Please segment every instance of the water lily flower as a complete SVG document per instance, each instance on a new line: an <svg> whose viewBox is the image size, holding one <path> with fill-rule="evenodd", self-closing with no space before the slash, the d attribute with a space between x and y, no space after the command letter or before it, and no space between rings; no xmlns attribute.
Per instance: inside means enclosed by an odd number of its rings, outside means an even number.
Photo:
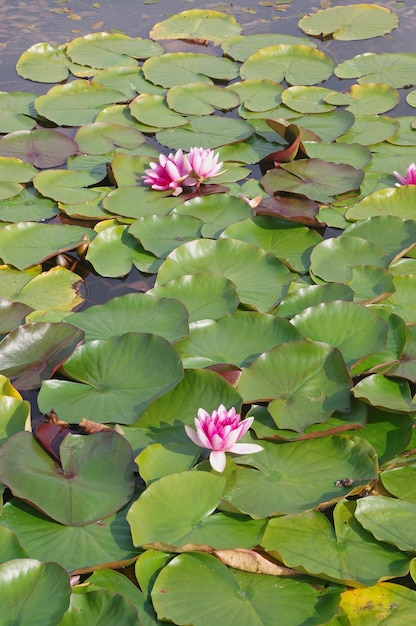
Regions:
<svg viewBox="0 0 416 626"><path fill-rule="evenodd" d="M200 183L206 179L217 176L223 173L221 170L223 162L218 163L219 153L214 153L214 150L195 147L190 149L189 154L185 157L190 167L190 175Z"/></svg>
<svg viewBox="0 0 416 626"><path fill-rule="evenodd" d="M396 177L399 182L395 184L398 187L405 185L416 185L416 163L411 163L407 168L405 178L397 172L393 171L394 176Z"/></svg>
<svg viewBox="0 0 416 626"><path fill-rule="evenodd" d="M250 427L254 418L252 417L240 421L240 414L237 414L234 406L228 411L222 403L217 410L214 410L211 415L201 407L198 411L198 417L194 419L196 430L189 426L185 425L186 432L190 439L198 446L211 450L209 460L212 467L219 472L223 472L226 465L226 452L231 452L237 454L249 454L258 452L263 450L262 446L255 444L236 443L247 431Z"/></svg>
<svg viewBox="0 0 416 626"><path fill-rule="evenodd" d="M167 156L163 154L159 154L159 162L150 162L150 168L145 170L145 176L143 176L144 183L150 185L152 189L163 191L173 190L173 195L178 195L183 191L182 184L186 182L186 186L196 185L196 181L192 178L188 178L192 168L180 148L175 154L172 153Z"/></svg>

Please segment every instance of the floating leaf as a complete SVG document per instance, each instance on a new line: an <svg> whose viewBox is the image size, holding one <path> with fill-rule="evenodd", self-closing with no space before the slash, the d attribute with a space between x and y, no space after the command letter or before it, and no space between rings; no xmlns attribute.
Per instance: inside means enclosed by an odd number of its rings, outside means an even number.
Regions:
<svg viewBox="0 0 416 626"><path fill-rule="evenodd" d="M379 540L393 544L403 551L416 552L416 536L414 526L412 519L416 510L416 505L411 503L383 496L378 496L374 498L364 499L357 502L356 516L359 522Z"/></svg>
<svg viewBox="0 0 416 626"><path fill-rule="evenodd" d="M220 274L235 283L237 292L241 301L250 306L254 307L261 312L265 312L275 304L286 292L290 278L290 273L282 263L256 246L230 239L216 240L198 240L184 244L172 252L162 264L159 270L156 285L162 285L171 280L190 274L197 274L209 267L210 272Z"/></svg>
<svg viewBox="0 0 416 626"><path fill-rule="evenodd" d="M351 491L351 487L336 487L335 482L349 476L354 481L354 485L366 485L368 481L377 477L376 454L369 444L360 438L339 436L327 436L321 438L296 442L274 443L262 440L261 443L264 449L261 453L239 457L239 463L250 467L238 467L235 474L224 495L224 499L234 507L245 513L257 518L262 518L281 513L285 514L296 513L315 508L321 503L344 497Z"/></svg>
<svg viewBox="0 0 416 626"><path fill-rule="evenodd" d="M211 78L226 80L230 80L234 78L239 74L236 65L228 59L216 57L199 53L177 52L164 54L158 57L152 57L144 62L142 68L145 78L153 83L167 88L176 85L184 85L194 82L202 82L208 84L212 83Z"/></svg>
<svg viewBox="0 0 416 626"><path fill-rule="evenodd" d="M30 503L60 523L69 526L79 526L91 523L116 512L131 499L134 489L134 472L133 453L128 443L118 433L111 431L93 433L86 436L67 433L59 448L60 463L58 464L36 441L30 432L19 433L9 440L2 446L0 454L0 476L3 483L9 486L14 495ZM117 463L110 467L108 462L108 458L117 458ZM26 471L30 472L31 479L27 480Z"/></svg>
<svg viewBox="0 0 416 626"><path fill-rule="evenodd" d="M100 191L95 188L88 188L89 185L93 185L100 181L102 177L100 173L86 171L66 170L45 170L35 176L33 183L36 189L43 195L66 204L76 204L93 200L100 196Z"/></svg>
<svg viewBox="0 0 416 626"><path fill-rule="evenodd" d="M299 44L308 46L315 49L317 46L315 42L305 37L300 37L288 34L274 33L263 33L265 34L243 35L238 35L228 38L223 42L222 47L224 53L237 61L243 62L250 56L264 48L281 44L291 45L295 45Z"/></svg>
<svg viewBox="0 0 416 626"><path fill-rule="evenodd" d="M63 46L53 46L48 43L39 43L32 46L21 55L17 63L16 68L17 73L24 78L44 83L60 82L66 79L69 73L67 62Z"/></svg>
<svg viewBox="0 0 416 626"><path fill-rule="evenodd" d="M410 185L406 186L401 186L397 188L389 188L380 190L370 194L347 210L346 215L347 219L354 220L361 220L380 215L400 216L403 219L413 219L415 215L414 212L414 203L416 199L416 186Z"/></svg>
<svg viewBox="0 0 416 626"><path fill-rule="evenodd" d="M49 224L40 224L32 222L21 222L17 224L11 224L0 229L0 246L3 260L19 269L24 269L29 266L37 264L59 253L74 249L85 242L85 237L92 239L96 233L90 229L77 226Z"/></svg>
<svg viewBox="0 0 416 626"><path fill-rule="evenodd" d="M83 338L83 332L69 324L59 323L53 324L41 322L34 322L19 327L7 335L0 343L0 372L14 381L14 385L19 389L37 389L43 380L50 377L72 353L77 345Z"/></svg>
<svg viewBox="0 0 416 626"><path fill-rule="evenodd" d="M68 607L71 593L68 575L61 566L54 562L42 563L34 559L21 558L8 561L0 565L0 583L2 590L2 610L11 624L22 624L31 622L32 626L43 626L47 623L59 623Z"/></svg>
<svg viewBox="0 0 416 626"><path fill-rule="evenodd" d="M66 363L62 372L73 380L54 380L44 381L38 399L40 410L47 413L52 405L61 418L71 423L79 423L83 417L99 423L118 422L124 424L132 423L144 412L151 402L173 388L183 378L183 370L178 354L166 339L155 335L144 333L126 333L120 337L93 341L80 346Z"/></svg>
<svg viewBox="0 0 416 626"><path fill-rule="evenodd" d="M226 89L237 94L245 109L252 111L267 111L276 107L281 103L281 95L283 91L283 87L278 83L272 80L266 79L251 79L232 84Z"/></svg>
<svg viewBox="0 0 416 626"><path fill-rule="evenodd" d="M176 300L168 298L161 298L151 297L147 294L135 293L131 293L118 297L116 297L101 305L93 306L79 313L73 314L66 318L68 322L83 330L87 341L92 341L98 339L106 339L119 336L127 332L146 332L160 335L170 341L176 341L188 333L187 312L184 306Z"/></svg>
<svg viewBox="0 0 416 626"><path fill-rule="evenodd" d="M334 39L343 40L360 40L369 39L386 34L398 26L399 21L397 15L386 8L372 4L359 4L352 6L348 6L334 7L323 10L318 10L317 13L305 16L298 23L299 28L309 35L320 36L326 36L332 34Z"/></svg>
<svg viewBox="0 0 416 626"><path fill-rule="evenodd" d="M182 12L154 25L150 33L150 37L157 40L183 39L201 41L211 41L215 44L219 44L225 39L229 37L238 35L241 31L241 27L236 21L234 17L218 11L203 9L195 9Z"/></svg>
<svg viewBox="0 0 416 626"><path fill-rule="evenodd" d="M76 38L69 43L66 47L66 53L74 63L81 65L85 65L96 68L105 68L111 66L118 65L137 64L136 59L143 59L163 53L163 48L158 44L150 40L145 40L141 38L132 38L120 33L99 32Z"/></svg>
<svg viewBox="0 0 416 626"><path fill-rule="evenodd" d="M323 343L310 343L302 340L284 343L266 352L253 361L243 372L239 380L237 388L245 402L269 402L268 409L278 427L290 429L301 432L308 426L317 422L325 422L336 409L342 411L349 408L351 382L343 359L338 351Z"/></svg>
<svg viewBox="0 0 416 626"><path fill-rule="evenodd" d="M204 320L190 324L189 336L175 344L182 359L185 368L202 368L221 363L229 363L239 367L246 367L260 354L282 343L302 338L301 333L297 333L286 319L263 314L239 311L231 315L222 317L218 320Z"/></svg>
<svg viewBox="0 0 416 626"><path fill-rule="evenodd" d="M170 108L166 102L166 97L159 95L141 94L130 103L130 111L133 116L142 123L150 127L155 127L158 131L162 128L173 128L187 124L187 119Z"/></svg>
<svg viewBox="0 0 416 626"><path fill-rule="evenodd" d="M188 83L190 84L174 86L170 88L167 94L167 103L171 109L179 113L187 115L207 115L212 113L217 109L225 110L237 107L240 103L240 99L236 93L231 90L227 90L214 85L207 85L204 83Z"/></svg>
<svg viewBox="0 0 416 626"><path fill-rule="evenodd" d="M348 165L325 162L320 159L304 159L286 163L281 163L279 168L270 169L261 179L261 183L267 192L271 194L282 191L295 193L304 195L309 198L323 203L332 201L335 196L350 190L358 188L363 178L363 172Z"/></svg>
<svg viewBox="0 0 416 626"><path fill-rule="evenodd" d="M53 167L64 164L68 157L76 153L78 150L76 143L69 137L58 131L43 129L37 130L20 130L9 134L0 140L0 154L9 157L16 157L34 165L39 168L46 168Z"/></svg>
<svg viewBox="0 0 416 626"><path fill-rule="evenodd" d="M79 126L93 122L100 111L101 111L107 106L124 100L123 95L115 90L103 86L98 83L81 80L77 80L61 85L57 85L51 88L48 93L37 97L35 101L35 109L43 116L59 125Z"/></svg>
<svg viewBox="0 0 416 626"><path fill-rule="evenodd" d="M333 91L324 97L324 101L336 105L347 105L347 109L355 115L366 115L383 113L392 109L398 104L400 97L397 90L385 84L368 83L360 85L352 85L347 93L340 93Z"/></svg>
<svg viewBox="0 0 416 626"><path fill-rule="evenodd" d="M333 71L334 65L331 59L322 52L308 46L281 44L264 48L250 56L242 65L240 72L242 79L251 79L256 78L273 80L279 82L285 79L290 85L313 85L321 82L329 78Z"/></svg>
<svg viewBox="0 0 416 626"><path fill-rule="evenodd" d="M416 592L399 584L387 583L378 583L380 584L362 589L347 590L342 594L340 606L350 622L351 626L382 626L383 623L394 620L398 626L404 626L410 623L413 618L414 604L416 600Z"/></svg>
<svg viewBox="0 0 416 626"><path fill-rule="evenodd" d="M412 398L408 381L390 379L380 374L375 374L367 377L357 383L353 389L353 393L355 397L360 398L372 405L379 408L393 411L395 413L403 413L414 412L416 409L416 402Z"/></svg>
<svg viewBox="0 0 416 626"><path fill-rule="evenodd" d="M211 149L248 138L254 131L253 127L243 120L223 117L211 116L204 117L198 116L189 116L188 123L181 127L159 131L156 135L157 140L163 145L175 149L181 148L186 151L197 145L206 149Z"/></svg>
<svg viewBox="0 0 416 626"><path fill-rule="evenodd" d="M203 224L202 221L195 217L175 214L165 216L153 215L138 218L129 229L129 233L139 240L145 249L151 252L156 256L160 258L165 257L177 247L187 241L191 241L197 239L200 235Z"/></svg>
<svg viewBox="0 0 416 626"><path fill-rule="evenodd" d="M36 124L35 118L33 120L34 110L33 104L35 96L32 93L18 92L0 92L0 133L7 133L22 130L31 130Z"/></svg>
<svg viewBox="0 0 416 626"><path fill-rule="evenodd" d="M334 70L335 74L340 78L358 78L358 83L378 83L390 85L391 87L400 88L414 83L414 66L416 54L412 53L384 53L378 54L367 52L366 53L357 55L351 59L341 62Z"/></svg>
<svg viewBox="0 0 416 626"><path fill-rule="evenodd" d="M82 152L90 154L105 154L111 151L117 147L121 147L128 150L137 148L143 144L145 140L144 136L138 131L119 125L100 122L96 122L89 125L85 125L78 130L74 138Z"/></svg>

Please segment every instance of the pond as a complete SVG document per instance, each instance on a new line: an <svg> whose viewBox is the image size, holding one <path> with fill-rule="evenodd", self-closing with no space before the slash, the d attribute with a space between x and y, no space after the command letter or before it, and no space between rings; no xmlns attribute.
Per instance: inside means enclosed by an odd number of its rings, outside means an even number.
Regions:
<svg viewBox="0 0 416 626"><path fill-rule="evenodd" d="M42 0L15 8L0 0L0 495L0 554L1 622L26 625L121 624L265 625L354 626L412 623L416 604L415 532L416 494L415 382L416 342L416 79L415 8L404 2L312 2L299 0L208 3L181 0L93 2Z"/></svg>

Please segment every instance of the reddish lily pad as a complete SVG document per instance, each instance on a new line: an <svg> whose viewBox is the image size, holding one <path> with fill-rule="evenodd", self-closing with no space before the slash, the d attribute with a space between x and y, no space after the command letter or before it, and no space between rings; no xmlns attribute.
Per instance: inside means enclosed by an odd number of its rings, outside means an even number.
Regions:
<svg viewBox="0 0 416 626"><path fill-rule="evenodd" d="M13 157L17 157L39 168L44 168L55 167L66 162L68 157L78 152L78 146L71 138L58 131L43 129L38 130L22 130L11 133L4 137L0 141L0 154L4 156Z"/></svg>

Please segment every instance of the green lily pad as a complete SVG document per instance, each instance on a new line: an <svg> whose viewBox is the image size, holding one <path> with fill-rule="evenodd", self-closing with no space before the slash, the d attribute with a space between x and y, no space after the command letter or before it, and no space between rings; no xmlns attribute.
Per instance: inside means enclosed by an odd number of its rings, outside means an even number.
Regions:
<svg viewBox="0 0 416 626"><path fill-rule="evenodd" d="M37 130L21 130L10 133L0 140L0 154L9 157L16 157L34 165L39 168L46 168L58 166L66 162L67 158L77 152L77 145L71 138L58 131L43 129Z"/></svg>
<svg viewBox="0 0 416 626"><path fill-rule="evenodd" d="M42 322L33 322L19 327L7 335L0 343L0 372L14 381L14 385L19 389L37 389L40 385L42 380L51 376L71 354L79 342L83 340L83 332L70 324L60 323L53 324Z"/></svg>
<svg viewBox="0 0 416 626"><path fill-rule="evenodd" d="M377 54L370 52L357 55L351 59L342 62L335 68L334 73L340 78L358 78L358 83L377 83L390 85L391 87L400 88L405 86L414 82L414 63L416 58L416 54L412 53L385 53Z"/></svg>
<svg viewBox="0 0 416 626"><path fill-rule="evenodd" d="M406 575L408 570L410 557L389 545L377 541L368 531L364 530L354 516L357 503L345 500L341 500L334 509L334 528L324 514L315 510L274 518L269 521L262 543L267 552L282 561L288 566L310 574L351 586L371 585L382 579ZM311 557L307 548L313 544L316 549Z"/></svg>
<svg viewBox="0 0 416 626"><path fill-rule="evenodd" d="M89 247L86 258L93 266L98 273L103 276L116 277L127 275L131 270L133 265L141 271L149 273L154 273L158 269L160 262L153 254L146 252L137 239L128 233L128 227L121 225L106 228L99 233Z"/></svg>
<svg viewBox="0 0 416 626"><path fill-rule="evenodd" d="M95 233L92 229L69 225L41 224L30 222L21 222L16 224L10 224L0 229L0 246L3 260L19 269L24 269L32 265L38 264L55 255L76 248L85 241L85 237L94 238Z"/></svg>
<svg viewBox="0 0 416 626"><path fill-rule="evenodd" d="M230 225L252 216L252 208L241 198L227 194L210 194L206 196L198 196L190 199L175 207L173 213L190 216L197 218L203 222L201 233L204 238L217 238L223 230Z"/></svg>
<svg viewBox="0 0 416 626"><path fill-rule="evenodd" d="M386 8L372 4L360 4L352 6L346 6L334 7L317 11L317 13L305 16L298 23L299 28L309 35L319 36L321 35L326 36L332 34L334 39L349 41L369 39L387 34L397 27L399 22L397 15Z"/></svg>
<svg viewBox="0 0 416 626"><path fill-rule="evenodd" d="M73 380L54 380L44 381L38 397L38 403L41 411L48 412L52 406L63 420L73 423L79 423L83 417L99 423L118 422L122 424L131 424L144 412L151 402L173 388L183 378L183 370L178 354L167 340L157 335L130 332L115 338L91 341L78 347L61 371Z"/></svg>
<svg viewBox="0 0 416 626"><path fill-rule="evenodd" d="M80 569L91 570L103 563L113 563L120 567L138 555L131 541L130 528L126 521L126 513L130 503L118 512L96 522L80 526L68 526L57 522L44 515L40 511L13 497L4 507L1 519L1 524L15 533L20 543L32 558L38 558L44 561L54 561L70 572ZM45 626L45 621L38 625Z"/></svg>
<svg viewBox="0 0 416 626"><path fill-rule="evenodd" d="M390 305L395 313L400 316L408 323L416 323L416 296L415 291L416 279L416 275L404 275L394 277L393 282L394 291L392 294L380 301L384 304Z"/></svg>
<svg viewBox="0 0 416 626"><path fill-rule="evenodd" d="M184 306L175 299L151 297L148 293L130 293L122 296L113 298L104 304L93 306L81 312L72 314L66 318L67 322L76 326L85 332L85 341L93 341L97 339L107 339L119 336L127 332L145 332L159 335L170 341L176 341L188 334L188 313Z"/></svg>
<svg viewBox="0 0 416 626"><path fill-rule="evenodd" d="M19 183L31 181L38 170L31 165L18 158L13 158L5 156L0 156L0 181L19 182ZM0 152L1 150L1 142L0 144Z"/></svg>
<svg viewBox="0 0 416 626"><path fill-rule="evenodd" d="M171 87L168 92L166 98L168 106L175 111L181 114L190 115L206 115L214 113L215 109L227 110L237 107L240 103L240 98L234 91L224 89L214 85L208 85L204 83L188 83L190 84Z"/></svg>
<svg viewBox="0 0 416 626"><path fill-rule="evenodd" d="M274 316L249 312L238 311L231 315L225 316L217 320L204 320L190 324L189 336L176 343L176 348L180 355L185 368L202 368L221 363L230 363L240 368L247 366L262 353L282 343L302 339L301 333L296 332L288 321Z"/></svg>
<svg viewBox="0 0 416 626"><path fill-rule="evenodd" d="M277 82L267 79L251 79L235 83L226 88L230 92L237 94L241 102L247 110L259 112L267 111L276 107L281 103L281 95L283 91L283 87Z"/></svg>
<svg viewBox="0 0 416 626"><path fill-rule="evenodd" d="M96 68L105 68L111 66L118 65L137 64L136 59L144 59L152 56L161 54L164 50L158 43L140 38L132 38L120 33L99 32L76 38L69 43L66 47L66 53L74 63L88 66Z"/></svg>
<svg viewBox="0 0 416 626"><path fill-rule="evenodd" d="M360 85L352 85L347 92L341 93L333 91L324 97L324 101L336 105L347 105L347 109L355 115L366 115L383 113L392 109L399 103L400 96L397 90L387 84L368 83Z"/></svg>
<svg viewBox="0 0 416 626"><path fill-rule="evenodd" d="M256 245L273 254L288 266L299 272L307 272L309 268L310 256L313 247L321 241L321 237L317 232L295 223L281 220L271 217L259 215L250 219L237 222L231 225L222 233L221 237L241 240Z"/></svg>
<svg viewBox="0 0 416 626"><path fill-rule="evenodd" d="M352 220L360 220L379 215L387 215L398 216L404 219L414 219L414 202L416 199L416 186L409 185L395 188L382 189L371 194L347 210L346 215L347 219Z"/></svg>
<svg viewBox="0 0 416 626"><path fill-rule="evenodd" d="M201 234L201 230L203 226L203 222L199 219L195 217L175 214L165 216L153 215L142 217L136 220L129 229L129 233L139 240L145 250L149 251L159 258L165 257L180 245L187 241L191 241L197 239Z"/></svg>
<svg viewBox="0 0 416 626"><path fill-rule="evenodd" d="M219 274L201 273L200 274L188 275L178 278L155 287L147 293L155 296L158 298L173 298L182 302L187 309L189 314L189 321L192 322L202 319L209 319L214 320L226 315L234 312L237 308L239 304L239 298L236 291L236 288L232 281Z"/></svg>
<svg viewBox="0 0 416 626"><path fill-rule="evenodd" d="M336 611L337 600L328 593L319 589L304 581L291 578L280 577L277 582L275 577L229 569L212 555L196 552L176 555L161 571L152 588L151 597L159 618L177 623L192 623L196 626L215 626L218 622L218 615L226 616L227 623L251 624L249 626L261 626L274 623L276 616L287 626L296 626L309 619L311 626L317 626L322 619L329 621Z"/></svg>
<svg viewBox="0 0 416 626"><path fill-rule="evenodd" d="M354 480L354 485L366 484L377 475L376 454L367 442L357 437L328 436L320 438L296 442L274 443L262 440L263 451L254 455L240 456L237 470L223 497L225 501L242 512L259 519L280 513L286 514L296 513L315 508L321 503L344 497L351 491L351 487L336 486L336 481L348 477ZM250 467L240 467L246 464Z"/></svg>
<svg viewBox="0 0 416 626"><path fill-rule="evenodd" d="M0 565L0 582L2 589L2 609L10 624L22 625L30 623L34 626L43 626L48 623L60 623L63 616L68 607L71 593L69 579L64 569L56 563L42 563L34 559L21 558L8 561Z"/></svg>
<svg viewBox="0 0 416 626"><path fill-rule="evenodd" d="M159 95L143 94L136 97L130 104L130 111L133 117L143 124L158 130L165 128L173 128L187 124L187 119L182 115L174 110L167 104L165 96Z"/></svg>
<svg viewBox="0 0 416 626"><path fill-rule="evenodd" d="M414 129L414 116L401 116L396 118L396 119L399 124L399 128L397 132L387 140L391 143L396 146L416 146L416 141Z"/></svg>
<svg viewBox="0 0 416 626"><path fill-rule="evenodd" d="M327 282L345 282L351 279L354 267L365 266L372 266L379 267L384 269L388 267L389 259L382 248L375 244L360 237L347 236L347 237L327 239L318 244L312 251L311 256L311 263L310 270L313 275ZM336 257L337 263L332 262Z"/></svg>
<svg viewBox="0 0 416 626"><path fill-rule="evenodd" d="M0 374L0 445L4 443L7 439L18 432L24 430L26 420L30 413L30 406L27 401L24 401L18 391L13 387L8 379ZM0 555L0 561L9 559L7 558L2 559ZM14 558L12 555L8 558Z"/></svg>
<svg viewBox="0 0 416 626"><path fill-rule="evenodd" d="M241 27L232 15L228 15L222 12L204 9L196 9L182 12L154 25L149 36L156 40L162 40L179 39L211 41L215 44L219 44L225 39L229 37L238 35L241 31Z"/></svg>
<svg viewBox="0 0 416 626"><path fill-rule="evenodd" d="M237 61L243 62L250 56L264 48L281 44L291 45L295 45L299 44L308 46L312 48L316 48L317 44L309 38L280 33L262 33L264 34L244 35L238 35L227 38L228 39L222 43L223 53Z"/></svg>
<svg viewBox="0 0 416 626"><path fill-rule="evenodd" d="M342 237L350 236L363 238L379 246L392 260L400 253L404 253L410 248L414 246L416 239L416 220L405 220L397 216L385 215L378 215L361 220L351 225L342 233Z"/></svg>
<svg viewBox="0 0 416 626"><path fill-rule="evenodd" d="M281 163L279 168L270 169L262 178L260 182L268 193L273 194L282 191L305 195L308 198L322 203L331 202L336 195L358 188L363 178L363 172L349 165L326 162L320 159L304 159L286 163Z"/></svg>
<svg viewBox="0 0 416 626"><path fill-rule="evenodd" d="M42 310L69 311L76 308L86 300L86 289L85 284L79 276L62 267L57 266L43 273L38 265L25 271L20 271L4 266L0 266L0 294L15 302L21 303L32 309Z"/></svg>
<svg viewBox="0 0 416 626"><path fill-rule="evenodd" d="M244 120L231 118L212 116L189 116L187 124L178 128L167 129L156 132L156 137L159 143L172 149L177 149L181 148L187 151L196 145L208 149L214 149L225 144L246 139L252 135L254 131L253 127Z"/></svg>
<svg viewBox="0 0 416 626"><path fill-rule="evenodd" d="M379 408L392 411L395 413L407 413L416 411L416 401L412 398L408 381L397 379L399 380L390 379L381 374L373 374L358 382L354 387L352 391L356 398L360 398L371 405Z"/></svg>
<svg viewBox="0 0 416 626"><path fill-rule="evenodd" d="M377 316L373 311L352 302L340 301L333 301L310 307L292 318L291 322L310 340L324 342L339 349L346 363L349 367L362 358L384 348L387 340L387 327L384 321Z"/></svg>
<svg viewBox="0 0 416 626"><path fill-rule="evenodd" d="M398 420L397 414L381 411L372 407L367 407L367 422L359 432L360 437L364 438L373 446L377 453L380 465L387 463L407 448L412 436L412 420L409 416L401 415ZM380 477L383 483L383 478L386 472L383 471Z"/></svg>
<svg viewBox="0 0 416 626"><path fill-rule="evenodd" d="M279 305L276 311L279 316L290 318L299 313L312 306L334 301L335 300L352 301L354 294L351 288L345 285L336 283L328 283L328 284L305 286L300 288L296 291L288 294Z"/></svg>
<svg viewBox="0 0 416 626"><path fill-rule="evenodd" d="M138 614L136 608L129 600L118 593L114 593L110 591L102 589L78 593L73 592L70 601L70 605L59 626L110 626L113 624L121 622L127 626L135 626L138 622Z"/></svg>
<svg viewBox="0 0 416 626"><path fill-rule="evenodd" d="M16 70L19 76L35 81L48 83L64 81L68 76L69 71L63 46L53 46L45 42L33 45L20 56L16 66Z"/></svg>
<svg viewBox="0 0 416 626"><path fill-rule="evenodd" d="M230 60L200 53L180 52L172 52L148 59L143 64L142 68L145 78L155 84L167 88L177 85L184 85L194 82L202 82L206 84L212 84L211 78L222 80L230 80L234 78L238 75L238 70L236 65Z"/></svg>
<svg viewBox="0 0 416 626"><path fill-rule="evenodd" d="M157 86L145 79L142 71L138 69L137 65L115 65L101 70L97 72L92 80L101 84L107 87L123 93L126 101L135 97L138 93L142 93L159 95L163 95L166 90L159 86ZM107 115L108 109L106 108L100 115ZM104 121L97 118L97 121ZM120 107L123 105L114 105ZM107 107L111 109L114 107ZM116 122L117 120L110 120Z"/></svg>
<svg viewBox="0 0 416 626"><path fill-rule="evenodd" d="M54 217L59 213L58 208L55 202L49 198L45 198L38 193L33 187L27 187L22 189L20 193L11 198L0 201L0 221L12 223L44 221Z"/></svg>
<svg viewBox="0 0 416 626"><path fill-rule="evenodd" d="M128 185L118 187L107 194L103 201L103 206L108 213L136 219L149 215L166 215L174 208L182 204L183 200L172 196L170 192L155 191L151 189L137 186ZM134 178L139 178L136 173L132 173ZM148 164L148 157L145 162L144 166Z"/></svg>
<svg viewBox="0 0 416 626"><path fill-rule="evenodd" d="M265 312L278 302L285 294L290 280L290 272L279 260L254 245L229 239L215 240L197 240L181 245L168 256L160 267L156 283L157 286L189 274L197 274L209 268L211 273L215 273L223 275L234 283L241 302L254 308L261 312Z"/></svg>
<svg viewBox="0 0 416 626"><path fill-rule="evenodd" d="M90 172L83 170L45 170L36 175L33 181L33 185L42 195L67 204L76 204L93 200L100 196L100 190L88 187L101 181L102 177L101 172Z"/></svg>
<svg viewBox="0 0 416 626"><path fill-rule="evenodd" d="M338 141L345 141L349 143L359 142L363 145L369 145L378 143L387 140L397 133L399 127L399 123L390 117L375 115L357 115L353 124L346 133L338 137Z"/></svg>
<svg viewBox="0 0 416 626"><path fill-rule="evenodd" d="M40 446L31 434L26 432L16 434L2 446L0 454L0 476L3 483L9 486L14 495L30 503L56 521L68 526L82 526L106 517L123 507L132 498L134 489L134 466L132 450L124 438L114 431L90 433L88 436L68 434L64 437L59 449L60 460L59 464ZM108 458L117 458L117 463L109 467ZM29 471L31 478L27 478L26 471ZM101 479L106 476L105 482Z"/></svg>
<svg viewBox="0 0 416 626"><path fill-rule="evenodd" d="M147 486L152 482L165 476L181 472L185 472L191 469L198 459L200 455L200 451L190 442L184 442L175 441L168 443L154 443L147 446L140 453L136 459L136 462L140 469L140 475L146 483Z"/></svg>
<svg viewBox="0 0 416 626"><path fill-rule="evenodd" d="M342 110L336 110L316 115L307 115L295 118L294 122L301 130L301 138L307 140L316 140L317 136L321 140L327 142L335 141L339 137L344 135L351 127L354 123L355 119L354 115L350 111ZM309 131L314 134L311 139ZM304 129L306 129L306 136Z"/></svg>
<svg viewBox="0 0 416 626"><path fill-rule="evenodd" d="M292 86L282 92L282 102L287 106L300 113L321 113L333 110L336 106L327 103L327 97L335 92L329 89L321 87L303 86Z"/></svg>
<svg viewBox="0 0 416 626"><path fill-rule="evenodd" d="M77 132L74 138L79 148L83 153L94 154L105 154L111 151L117 147L121 147L128 150L136 148L144 144L145 138L139 131L119 125L100 122L95 122L92 124L82 126Z"/></svg>
<svg viewBox="0 0 416 626"><path fill-rule="evenodd" d="M225 486L225 481L223 477L205 472L181 472L165 476L150 484L135 503L131 507L127 515L127 520L131 527L133 543L138 546L160 542L170 545L181 546L189 542L188 537L196 526L201 525L217 507ZM177 498L176 493L181 493L181 499Z"/></svg>
<svg viewBox="0 0 416 626"><path fill-rule="evenodd" d="M7 528L3 526L0 526L0 536L1 540L0 553L0 564L15 559L23 559L28 557L27 552L21 547L15 534Z"/></svg>
<svg viewBox="0 0 416 626"><path fill-rule="evenodd" d="M409 502L383 496L379 496L375 498L363 499L357 502L356 517L366 530L370 531L379 541L383 541L395 545L401 550L409 552L416 552L416 537L414 525L412 520L416 510L416 505Z"/></svg>
<svg viewBox="0 0 416 626"><path fill-rule="evenodd" d="M241 66L240 74L242 79L251 79L256 78L273 80L279 82L284 79L291 85L312 85L317 84L329 78L333 72L334 66L333 61L322 52L309 46L301 45L294 45L280 44L264 48L253 54Z"/></svg>
<svg viewBox="0 0 416 626"><path fill-rule="evenodd" d="M353 143L346 146L345 143L330 143L314 141L302 141L303 145L309 157L313 158L317 158L336 163L345 163L359 169L364 167L371 161L372 155L371 151L365 146L358 143Z"/></svg>
<svg viewBox="0 0 416 626"><path fill-rule="evenodd" d="M108 88L97 83L84 80L77 80L61 85L57 85L51 88L48 93L37 97L35 101L35 109L43 116L59 125L79 126L94 122L97 115L101 111L107 106L124 100L124 95L113 89Z"/></svg>
<svg viewBox="0 0 416 626"><path fill-rule="evenodd" d="M35 111L33 105L35 96L33 94L24 92L13 92L9 93L1 91L0 94L0 133L8 133L21 130L29 130L35 127L36 123L34 117Z"/></svg>
<svg viewBox="0 0 416 626"><path fill-rule="evenodd" d="M399 356L401 357L391 369L386 370L391 374L405 378L412 382L416 382L416 326L411 324L406 326L405 327L405 343Z"/></svg>
<svg viewBox="0 0 416 626"><path fill-rule="evenodd" d="M339 351L323 343L310 343L302 340L287 342L269 350L253 361L243 372L238 382L237 389L242 396L245 402L270 402L267 407L277 426L302 432L306 427L314 423L325 422L333 412L347 410L350 405L350 392L351 382L343 359Z"/></svg>
<svg viewBox="0 0 416 626"><path fill-rule="evenodd" d="M405 466L401 467L397 467L383 472L380 477L383 485L392 495L401 500L416 505L415 475L416 469L414 466Z"/></svg>

